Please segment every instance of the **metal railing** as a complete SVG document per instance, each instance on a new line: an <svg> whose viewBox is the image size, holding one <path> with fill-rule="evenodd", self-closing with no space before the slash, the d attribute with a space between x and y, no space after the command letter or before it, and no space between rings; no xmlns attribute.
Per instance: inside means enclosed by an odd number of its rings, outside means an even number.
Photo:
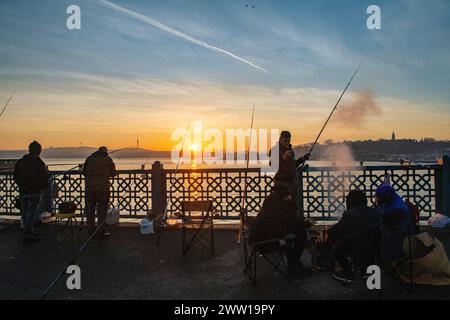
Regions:
<svg viewBox="0 0 450 320"><path fill-rule="evenodd" d="M143 217L151 210L157 213L163 211L168 200L168 213L181 211L181 200L197 200L213 199L214 207L220 219L238 219L242 203L244 180L246 179L247 195L246 206L249 212L256 213L260 210L263 201L273 187L273 176L266 175L258 168L233 168L181 169L177 171L165 168L157 161L150 170L118 170L118 175L112 179L111 196L111 205L120 207L121 217ZM325 167L311 168L300 176L299 197L300 202L299 211L306 216L324 219L334 219L344 208L346 195L350 189L359 189L366 192L369 202L373 201L376 188L383 183L384 174L389 174L394 187L402 197L407 198L419 207L422 219L426 219L438 210L442 199L441 186L442 166L437 165L429 166L368 166L347 168ZM78 206L78 212L83 213L85 208L84 195L84 176L78 171L66 172L51 172L60 193L54 202L54 207L64 201L74 201ZM0 176L0 215L19 215L19 211L15 207L15 200L18 196L18 189L12 178L12 173L2 172Z"/></svg>

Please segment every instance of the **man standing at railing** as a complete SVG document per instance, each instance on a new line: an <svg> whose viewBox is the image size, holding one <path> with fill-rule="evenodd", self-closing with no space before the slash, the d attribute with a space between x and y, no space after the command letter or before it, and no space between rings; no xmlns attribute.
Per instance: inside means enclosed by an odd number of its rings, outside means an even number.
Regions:
<svg viewBox="0 0 450 320"><path fill-rule="evenodd" d="M98 225L102 224L105 220L108 208L110 195L110 178L116 175L115 165L112 159L108 154L108 151L106 147L100 147L97 151L90 155L86 160L83 167L83 173L85 176L86 198L87 210L87 224L89 236L96 230L95 222L96 214L98 219ZM110 235L104 231L104 225L97 235L102 238L106 238Z"/></svg>
<svg viewBox="0 0 450 320"><path fill-rule="evenodd" d="M294 199L296 196L296 192L294 192L294 184L298 166L300 166L309 159L310 155L309 152L302 157L295 159L295 155L291 143L291 133L288 131L282 131L280 135L278 146L279 148L279 156L278 169L274 177L275 185L285 187L289 189Z"/></svg>
<svg viewBox="0 0 450 320"><path fill-rule="evenodd" d="M39 204L42 190L44 190L48 185L49 175L45 163L41 160L40 155L42 151L41 145L38 142L34 141L29 145L29 152L16 162L13 175L14 181L18 184L19 188L21 218L21 222L24 227L24 242L33 242L43 239L37 235L34 229L37 211Z"/></svg>

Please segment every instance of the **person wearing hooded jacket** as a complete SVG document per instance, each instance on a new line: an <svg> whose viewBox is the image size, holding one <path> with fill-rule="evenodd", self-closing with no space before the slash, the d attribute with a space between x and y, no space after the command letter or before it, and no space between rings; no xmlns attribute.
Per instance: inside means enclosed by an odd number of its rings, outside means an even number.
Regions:
<svg viewBox="0 0 450 320"><path fill-rule="evenodd" d="M42 151L42 147L37 141L33 141L29 146L29 152L16 162L13 175L13 179L19 185L19 192L21 217L21 222L24 227L24 233L23 242L33 242L43 239L36 232L34 228L38 207L40 202L41 192L48 186L49 174L45 164L40 157Z"/></svg>
<svg viewBox="0 0 450 320"><path fill-rule="evenodd" d="M388 185L383 185L378 187L375 194L377 207L381 215L381 233L382 237L381 254L382 263L389 263L397 260L404 256L403 245L403 241L414 228L412 224L411 213L405 202L398 194L392 186Z"/></svg>
<svg viewBox="0 0 450 320"><path fill-rule="evenodd" d="M98 225L101 225L105 220L109 204L110 192L110 178L115 176L116 174L115 164L109 155L106 147L100 147L97 151L90 155L86 160L83 167L83 173L85 177L86 198L87 212L86 211L87 219L88 234L92 234L96 230L95 221L97 215L98 220ZM104 226L99 232L99 237L108 237L109 233L104 232Z"/></svg>
<svg viewBox="0 0 450 320"><path fill-rule="evenodd" d="M249 242L256 242L276 238L282 238L289 234L294 234L295 238L287 253L288 267L290 274L296 276L303 276L308 274L311 270L304 267L301 263L300 259L306 243L306 229L312 226L312 222L304 219L299 218L296 214L295 203L289 189L283 186L276 186L268 197L264 201L261 210L257 216L250 230Z"/></svg>

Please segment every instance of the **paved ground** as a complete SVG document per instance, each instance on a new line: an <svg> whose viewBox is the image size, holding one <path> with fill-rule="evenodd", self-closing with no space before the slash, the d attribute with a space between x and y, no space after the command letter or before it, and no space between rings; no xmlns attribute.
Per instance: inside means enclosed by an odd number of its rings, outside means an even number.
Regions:
<svg viewBox="0 0 450 320"><path fill-rule="evenodd" d="M243 270L242 248L235 243L236 230L216 230L216 255L212 258L202 247L194 248L185 258L181 254L180 232L176 230L166 232L160 245L156 247L154 235L141 236L137 227L115 227L111 229L112 237L106 240L95 240L81 257L80 262L82 273L82 291L71 291L65 288L66 276L62 278L48 296L47 299L377 299L377 295L368 291L362 282L350 287L345 287L333 280L329 273L314 273L311 277L290 282L276 274L269 274L258 287L253 287ZM62 249L58 249L51 226L45 225L40 229L45 240L31 244L22 244L20 231L17 225L10 226L0 232L0 299L38 299L78 249L87 236L84 230L79 233L79 239L67 239ZM390 288L383 293L384 299L443 299L450 298L450 287L416 287L414 294L407 294L395 284L389 283L386 279L382 285ZM450 247L450 229L434 232L439 239L445 243L448 251ZM308 265L308 254L303 257Z"/></svg>

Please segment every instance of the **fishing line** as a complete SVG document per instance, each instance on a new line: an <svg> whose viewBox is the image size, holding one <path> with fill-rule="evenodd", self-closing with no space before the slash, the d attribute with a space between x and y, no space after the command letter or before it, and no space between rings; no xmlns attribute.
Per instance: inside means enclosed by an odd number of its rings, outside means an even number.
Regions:
<svg viewBox="0 0 450 320"><path fill-rule="evenodd" d="M170 193L172 193L172 187L173 189L172 180L173 178L177 173L179 166L181 158L181 155L183 151L188 131L190 121L189 120L185 130L185 133L180 151L179 150L179 155L174 173L171 175L170 182ZM163 230L164 229L166 225L168 208L170 203L170 197L166 202L165 208L163 214L161 223L160 227L161 229L158 233L156 245L159 245L160 240Z"/></svg>

